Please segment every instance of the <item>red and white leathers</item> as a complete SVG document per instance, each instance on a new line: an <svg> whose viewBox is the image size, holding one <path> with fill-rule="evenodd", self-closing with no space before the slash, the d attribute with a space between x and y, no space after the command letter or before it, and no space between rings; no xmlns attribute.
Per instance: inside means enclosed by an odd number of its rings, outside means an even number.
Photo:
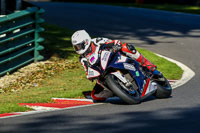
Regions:
<svg viewBox="0 0 200 133"><path fill-rule="evenodd" d="M106 42L106 44L110 44L112 43L114 45L120 45L122 46L121 51L127 55L129 57L130 57L135 60L139 62L143 67L147 67L150 71L154 71L156 68L156 66L146 59L142 54L137 51L133 45L126 43L122 43L118 40L114 40L110 42Z"/></svg>
<svg viewBox="0 0 200 133"><path fill-rule="evenodd" d="M87 78L90 79L90 77L88 75L88 70L90 67L88 66L93 65L96 63L96 62L98 58L97 56L95 59L95 60L90 59L91 55L98 56L98 53L101 45L102 45L109 41L109 39L105 38L93 38L95 39L91 39L91 42L90 46L84 54L80 55L79 60L80 61L82 66L83 66L86 73Z"/></svg>
<svg viewBox="0 0 200 133"><path fill-rule="evenodd" d="M98 55L99 49L101 45L106 45L106 47L111 48L115 46L116 45L120 45L121 47L121 51L128 56L137 61L143 66L148 68L149 70L154 71L156 67L156 66L149 61L141 54L137 51L133 45L126 43L122 43L118 40L111 40L107 38L95 38L91 40L91 42L90 46L86 52L80 56L80 61L82 66L83 66L86 73L88 79L90 79L90 77L88 74L88 70L91 69L90 66L95 64L96 62L97 61L90 59L91 55ZM106 98L111 96L113 95L111 91L107 91L107 95L106 92L104 96L104 94L100 94L104 89L106 87L103 87L97 80L97 83L94 88L92 92L91 97L95 100L103 101L107 99ZM98 58L97 56L96 60ZM99 95L99 98L98 96Z"/></svg>
<svg viewBox="0 0 200 133"><path fill-rule="evenodd" d="M128 56L132 58L133 59L134 59L140 63L143 67L147 67L149 70L153 72L156 68L156 66L149 61L140 53L136 50L134 46L126 43L122 44L122 49L120 50Z"/></svg>

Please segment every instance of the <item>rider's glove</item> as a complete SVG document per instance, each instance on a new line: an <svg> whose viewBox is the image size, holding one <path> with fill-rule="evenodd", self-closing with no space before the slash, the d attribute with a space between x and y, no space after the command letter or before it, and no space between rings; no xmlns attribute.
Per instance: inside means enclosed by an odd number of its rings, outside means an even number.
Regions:
<svg viewBox="0 0 200 133"><path fill-rule="evenodd" d="M112 49L112 50L114 53L120 50L121 50L122 46L118 44L117 44L113 46Z"/></svg>

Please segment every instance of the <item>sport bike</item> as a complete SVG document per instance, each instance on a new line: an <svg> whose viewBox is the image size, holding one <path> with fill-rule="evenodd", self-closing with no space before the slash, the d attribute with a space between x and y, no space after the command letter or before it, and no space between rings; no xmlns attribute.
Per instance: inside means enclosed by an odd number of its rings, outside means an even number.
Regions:
<svg viewBox="0 0 200 133"><path fill-rule="evenodd" d="M90 64L94 64L95 65L91 65L88 69L88 78L92 80L97 79L100 84L105 88L109 89L117 96L124 101L129 104L135 104L139 103L146 98L152 95L153 95L158 98L169 98L172 92L172 89L168 81L162 74L158 76L157 75L153 75L147 68L141 66L138 62L127 56L120 51L116 52L113 52L107 49L101 49L99 48L98 52L96 52L89 57L89 60Z"/></svg>

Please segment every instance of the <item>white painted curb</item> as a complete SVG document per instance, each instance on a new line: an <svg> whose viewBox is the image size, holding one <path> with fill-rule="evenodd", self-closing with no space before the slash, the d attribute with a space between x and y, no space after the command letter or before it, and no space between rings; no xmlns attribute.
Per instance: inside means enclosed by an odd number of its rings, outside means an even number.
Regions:
<svg viewBox="0 0 200 133"><path fill-rule="evenodd" d="M93 102L93 100L91 99L79 99L67 98L52 98L52 100L70 100L83 101Z"/></svg>
<svg viewBox="0 0 200 133"><path fill-rule="evenodd" d="M162 55L161 55L154 53L157 55L161 57L166 59L167 60L176 64L184 71L182 76L180 80L175 80L173 84L171 84L172 88L174 89L186 83L190 80L195 76L195 72L185 65L180 62L177 61L173 59L166 57Z"/></svg>

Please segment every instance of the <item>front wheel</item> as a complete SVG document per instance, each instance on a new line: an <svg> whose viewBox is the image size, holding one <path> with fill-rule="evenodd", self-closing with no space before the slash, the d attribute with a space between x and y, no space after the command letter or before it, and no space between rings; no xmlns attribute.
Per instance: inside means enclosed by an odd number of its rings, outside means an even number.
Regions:
<svg viewBox="0 0 200 133"><path fill-rule="evenodd" d="M114 92L113 93L119 97L124 101L129 104L136 104L140 103L140 96L137 90L134 91L134 94L129 94L131 93L126 90L128 89L123 88L126 86L122 85L124 83L121 83L121 82L118 78L111 74L110 74L108 75L107 75L106 79L106 83L109 88L110 89Z"/></svg>

